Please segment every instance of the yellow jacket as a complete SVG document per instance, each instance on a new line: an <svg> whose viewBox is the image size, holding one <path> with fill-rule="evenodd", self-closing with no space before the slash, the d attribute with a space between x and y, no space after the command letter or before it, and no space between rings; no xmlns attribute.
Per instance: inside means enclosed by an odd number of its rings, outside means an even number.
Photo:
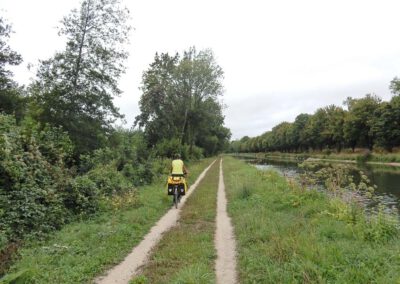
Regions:
<svg viewBox="0 0 400 284"><path fill-rule="evenodd" d="M172 172L170 173L178 175L183 175L184 173L184 164L182 160L181 159L177 159L172 161Z"/></svg>

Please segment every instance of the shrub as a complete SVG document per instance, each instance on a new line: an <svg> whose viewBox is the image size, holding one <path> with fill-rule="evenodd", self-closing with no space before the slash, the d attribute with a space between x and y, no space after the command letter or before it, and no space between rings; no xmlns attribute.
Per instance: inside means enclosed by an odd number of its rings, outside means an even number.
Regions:
<svg viewBox="0 0 400 284"><path fill-rule="evenodd" d="M16 125L14 118L8 116L0 115L0 208L2 208L0 222L0 231L6 232L11 240L20 238L29 233L42 234L59 227L66 222L66 209L63 202L63 194L69 179L69 173L65 167L65 161L69 156L67 144L68 137L58 129L48 128L38 132L38 127L28 130ZM54 141L42 138L52 136ZM39 141L42 147L38 146Z"/></svg>
<svg viewBox="0 0 400 284"><path fill-rule="evenodd" d="M190 150L190 158L193 159L198 160L203 158L204 156L204 150L201 148L196 146L192 146L192 148Z"/></svg>
<svg viewBox="0 0 400 284"><path fill-rule="evenodd" d="M170 159L154 159L152 163L153 174L158 177L164 177L170 173L171 161Z"/></svg>
<svg viewBox="0 0 400 284"><path fill-rule="evenodd" d="M71 210L75 214L80 215L84 215L91 214L96 212L99 206L99 191L95 183L86 176L78 176L70 183L67 189L65 197L65 203L67 208Z"/></svg>
<svg viewBox="0 0 400 284"><path fill-rule="evenodd" d="M155 155L159 157L168 158L173 158L176 153L178 153L181 155L182 159L186 160L190 159L190 149L189 145L181 145L179 139L175 138L173 139L165 139L156 145L155 151ZM195 147L193 145L192 149Z"/></svg>
<svg viewBox="0 0 400 284"><path fill-rule="evenodd" d="M122 173L116 170L115 166L111 165L99 165L99 166L90 171L86 176L93 182L94 182L100 194L107 196L111 196L113 194L122 192L130 188L131 186Z"/></svg>
<svg viewBox="0 0 400 284"><path fill-rule="evenodd" d="M125 164L122 170L122 174L128 179L129 183L133 184L134 186L138 186L151 183L153 179L154 173L153 167L153 163L147 162L143 164L137 164L135 167L131 164Z"/></svg>
<svg viewBox="0 0 400 284"><path fill-rule="evenodd" d="M81 173L85 173L95 168L96 166L109 164L112 161L116 158L115 154L110 148L106 147L105 148L97 149L93 151L93 153L80 156L80 171Z"/></svg>

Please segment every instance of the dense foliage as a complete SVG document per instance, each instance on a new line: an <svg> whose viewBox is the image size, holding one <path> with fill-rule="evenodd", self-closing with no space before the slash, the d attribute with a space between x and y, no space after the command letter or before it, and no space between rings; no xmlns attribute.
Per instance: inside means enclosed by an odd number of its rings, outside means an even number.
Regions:
<svg viewBox="0 0 400 284"><path fill-rule="evenodd" d="M7 68L9 65L13 66L18 65L22 62L22 58L20 54L12 50L8 44L8 40L12 32L12 27L2 18L0 18L0 112L4 112L10 114L15 114L18 119L21 118L24 103L23 99L19 95L20 89L18 89L16 82L12 78L12 72Z"/></svg>
<svg viewBox="0 0 400 284"><path fill-rule="evenodd" d="M76 154L85 153L105 145L105 138L112 129L112 123L122 116L113 103L113 97L122 93L118 87L118 80L125 69L123 62L127 59L127 52L123 49L130 28L126 23L129 14L127 10L120 8L118 0L83 0L80 10L73 10L70 15L63 19L59 34L65 36L67 40L65 51L56 53L51 59L41 61L36 81L30 88L37 110L34 114L40 121L63 127L69 134L76 147Z"/></svg>
<svg viewBox="0 0 400 284"><path fill-rule="evenodd" d="M154 61L143 75L142 89L143 93L140 102L141 113L136 119L136 124L144 128L146 139L150 147L163 144L165 149L169 147L169 143L183 147L188 147L189 154L198 155L199 151L209 156L224 150L230 137L230 131L223 126L224 120L222 113L222 106L218 99L222 94L223 90L222 81L223 71L217 64L211 51L207 50L197 52L194 47L183 53L182 59L177 53L174 57L167 54L156 55Z"/></svg>
<svg viewBox="0 0 400 284"><path fill-rule="evenodd" d="M118 0L83 0L79 10L74 10L62 20L59 34L67 37L65 51L56 53L50 60L41 61L35 81L27 88L19 86L13 79L13 74L7 67L20 64L22 60L21 56L10 48L7 43L12 31L10 25L0 17L0 259L8 259L10 244L25 239L29 236L42 236L72 220L96 213L101 209L107 209L107 200L116 195L131 195L135 192L134 186L150 182L161 166L150 160L140 132L113 128L112 124L116 118L122 117L113 103L113 97L121 93L118 87L118 79L125 69L123 61L128 57L124 47L130 27L126 24L129 14L126 9L121 8ZM0 271L0 276L6 267L2 264Z"/></svg>
<svg viewBox="0 0 400 284"><path fill-rule="evenodd" d="M18 238L31 231L44 232L57 228L65 222L66 217L63 201L63 196L69 180L69 175L65 165L66 160L70 157L72 146L68 136L58 128L47 128L41 131L29 125L17 126L14 119L10 116L0 115L0 225L0 231L12 238Z"/></svg>
<svg viewBox="0 0 400 284"><path fill-rule="evenodd" d="M8 67L22 63L22 57L10 48L7 43L12 31L10 26L0 17L0 276L6 271L21 243L30 238L40 238L72 221L88 217L103 211L110 211L128 206L137 206L139 195L137 187L165 177L170 168L170 158L176 153L181 153L184 159L196 159L222 151L228 144L230 132L223 124L222 106L218 99L222 92L222 70L216 63L210 50L198 52L193 48L181 56L171 57L167 54L157 55L155 61L143 75L143 96L141 100L141 112L136 121L144 130L116 128L114 122L122 117L112 99L121 93L117 82L125 69L124 62L128 55L125 49L130 28L127 23L129 11L121 7L119 0L82 0L80 9L74 10L62 20L59 34L67 38L65 49L47 60L40 61L36 78L29 86L19 86Z"/></svg>
<svg viewBox="0 0 400 284"><path fill-rule="evenodd" d="M78 170L74 167L68 167L73 153L73 145L66 132L50 126L40 129L38 124L25 122L21 125L17 125L14 118L9 115L0 115L0 233L12 241L31 233L40 234L45 233L57 228L76 216L81 216L94 213L99 209L102 201L116 194L120 195L132 190L134 186L151 182L154 176L163 172L165 165L157 166L155 161L149 161L143 139L142 133L125 130L116 130L113 136L114 148L97 149L92 155L82 156L82 161Z"/></svg>
<svg viewBox="0 0 400 284"><path fill-rule="evenodd" d="M374 95L366 95L365 97L357 99L353 98L348 98L345 102L346 109L333 105L318 109L314 114L301 114L297 116L294 122L282 122L263 134L254 138L246 137L231 143L231 151L236 152L249 152L270 151L293 152L302 152L310 150L335 150L339 152L345 147L353 150L357 147L372 149L380 148L390 152L395 147L400 146L400 87L400 80L395 78L390 85L394 95L389 102L382 101L380 98Z"/></svg>

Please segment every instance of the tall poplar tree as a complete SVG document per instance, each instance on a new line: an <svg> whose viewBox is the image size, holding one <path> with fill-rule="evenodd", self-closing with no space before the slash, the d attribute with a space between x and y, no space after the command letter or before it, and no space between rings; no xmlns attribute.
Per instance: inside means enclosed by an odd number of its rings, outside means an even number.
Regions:
<svg viewBox="0 0 400 284"><path fill-rule="evenodd" d="M124 62L127 58L128 54L125 49L130 28L128 24L129 12L126 8L121 8L119 0L83 0L79 10L73 9L71 13L62 20L58 35L66 37L67 41L65 51L57 52L50 60L41 61L37 81L32 85L31 89L39 110L37 115L40 121L63 127L67 131L77 147L77 154L100 147L102 142L111 128L114 120L123 117L113 103L113 97L121 94L117 81L125 70Z"/></svg>

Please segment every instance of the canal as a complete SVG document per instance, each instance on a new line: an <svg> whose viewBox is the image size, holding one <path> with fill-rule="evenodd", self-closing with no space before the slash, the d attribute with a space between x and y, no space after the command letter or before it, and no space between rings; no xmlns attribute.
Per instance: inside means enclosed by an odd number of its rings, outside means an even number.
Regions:
<svg viewBox="0 0 400 284"><path fill-rule="evenodd" d="M395 208L400 209L400 167L369 165L362 165L364 166L357 165L357 168L365 173L373 184L377 186L375 191L376 195L380 196L381 202L390 208ZM258 169L263 170L273 169L289 177L296 177L303 172L301 168L298 167L298 162L290 161L280 161L268 159L258 160L250 160Z"/></svg>

